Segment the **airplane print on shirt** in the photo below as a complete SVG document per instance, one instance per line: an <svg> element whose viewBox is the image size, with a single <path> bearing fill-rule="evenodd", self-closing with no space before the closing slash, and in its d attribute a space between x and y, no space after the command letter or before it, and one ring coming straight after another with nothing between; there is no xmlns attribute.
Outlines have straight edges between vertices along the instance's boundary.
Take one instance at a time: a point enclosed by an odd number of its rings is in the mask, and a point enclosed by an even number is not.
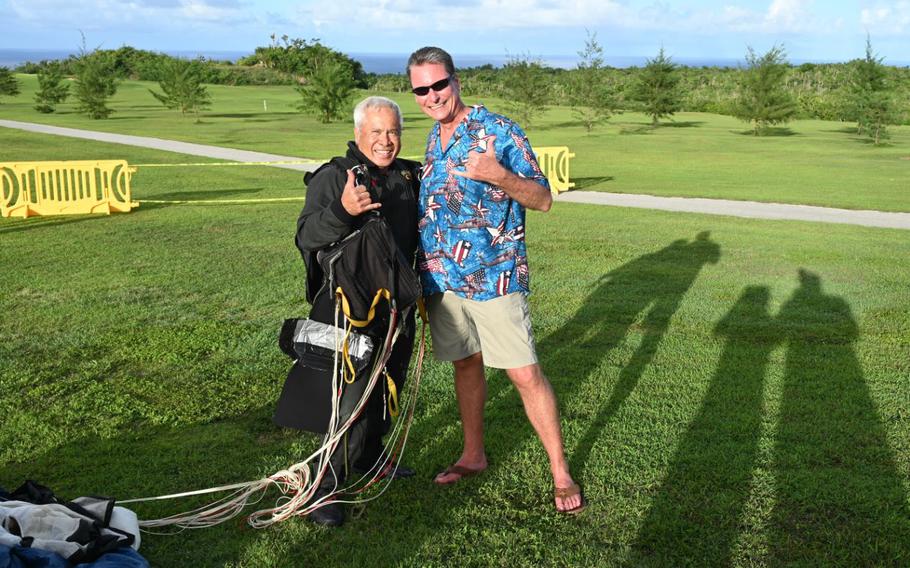
<svg viewBox="0 0 910 568"><path fill-rule="evenodd" d="M549 189L548 183L541 172L525 134L517 124L480 106L470 108L468 115L457 126L445 148L441 144L439 125L434 126L427 139L427 152L422 173L420 198L418 207L421 220L419 228L421 255L418 260L422 285L426 296L449 290L467 298L483 301L511 293L528 292L530 283L525 238L525 209L505 192L502 188L454 174L463 171L471 152L495 152L498 160L506 169L521 177L532 180Z"/></svg>

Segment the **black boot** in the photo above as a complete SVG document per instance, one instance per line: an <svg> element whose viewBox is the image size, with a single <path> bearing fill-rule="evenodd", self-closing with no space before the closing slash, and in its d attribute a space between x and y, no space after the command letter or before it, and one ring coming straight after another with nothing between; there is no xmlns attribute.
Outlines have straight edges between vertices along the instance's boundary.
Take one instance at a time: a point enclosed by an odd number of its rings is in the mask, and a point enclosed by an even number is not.
<svg viewBox="0 0 910 568"><path fill-rule="evenodd" d="M311 512L308 516L309 520L319 525L334 527L341 526L345 520L345 511L343 505L336 501L326 501L318 508ZM334 485L334 482L331 487L319 487L314 494L313 501L317 501L331 492Z"/></svg>

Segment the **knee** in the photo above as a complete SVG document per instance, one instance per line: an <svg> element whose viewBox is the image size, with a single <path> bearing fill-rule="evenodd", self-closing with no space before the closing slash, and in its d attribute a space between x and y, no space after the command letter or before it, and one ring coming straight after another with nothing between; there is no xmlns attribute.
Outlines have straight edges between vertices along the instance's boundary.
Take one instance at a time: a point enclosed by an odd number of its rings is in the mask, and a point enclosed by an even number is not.
<svg viewBox="0 0 910 568"><path fill-rule="evenodd" d="M506 371L509 378L516 388L521 390L532 389L537 389L542 387L547 388L549 384L539 364L534 364L528 366L514 369L510 369Z"/></svg>
<svg viewBox="0 0 910 568"><path fill-rule="evenodd" d="M477 353L460 360L453 361L453 366L456 373L457 374L474 371L475 373L478 369L482 370L483 366L482 353Z"/></svg>

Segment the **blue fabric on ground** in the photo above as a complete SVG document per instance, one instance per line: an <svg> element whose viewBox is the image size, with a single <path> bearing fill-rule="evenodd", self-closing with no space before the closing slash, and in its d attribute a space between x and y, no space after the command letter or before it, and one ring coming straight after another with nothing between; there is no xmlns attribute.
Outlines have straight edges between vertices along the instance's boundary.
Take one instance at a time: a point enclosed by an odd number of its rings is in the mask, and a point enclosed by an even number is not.
<svg viewBox="0 0 910 568"><path fill-rule="evenodd" d="M71 564L61 556L55 553L39 549L28 548L19 546L11 547L0 545L0 568L71 568Z"/></svg>
<svg viewBox="0 0 910 568"><path fill-rule="evenodd" d="M0 545L0 568L149 568L149 563L137 552L130 548L122 548L106 553L94 562L82 563L74 565L58 554L40 549L21 547L11 547Z"/></svg>

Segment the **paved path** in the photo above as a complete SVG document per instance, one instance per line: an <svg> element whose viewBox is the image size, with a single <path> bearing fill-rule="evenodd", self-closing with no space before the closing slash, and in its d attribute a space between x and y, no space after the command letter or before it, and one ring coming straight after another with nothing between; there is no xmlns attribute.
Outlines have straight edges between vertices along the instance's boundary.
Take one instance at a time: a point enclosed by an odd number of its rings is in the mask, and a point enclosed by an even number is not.
<svg viewBox="0 0 910 568"><path fill-rule="evenodd" d="M190 155L241 162L266 162L307 161L298 157L288 156L243 150L139 136L92 131L7 120L0 120L0 126L34 132L142 147ZM314 161L310 164L276 164L274 167L303 171L312 171L321 164Z"/></svg>
<svg viewBox="0 0 910 568"><path fill-rule="evenodd" d="M910 213L892 213L862 210L850 210L811 206L714 199L663 197L573 190L562 194L556 199L560 202L571 202L709 214L766 219L796 220L848 224L875 227L910 229ZM130 145L205 157L242 162L263 162L302 161L301 158L138 136L107 133L0 119L0 127L12 128L36 132ZM297 165L276 163L275 167L311 172L319 163Z"/></svg>
<svg viewBox="0 0 910 568"><path fill-rule="evenodd" d="M910 213L895 213L866 210L851 210L812 206L716 199L665 197L644 195L581 191L569 191L558 196L559 201L675 211L765 219L796 220L846 224L888 228L910 229Z"/></svg>

